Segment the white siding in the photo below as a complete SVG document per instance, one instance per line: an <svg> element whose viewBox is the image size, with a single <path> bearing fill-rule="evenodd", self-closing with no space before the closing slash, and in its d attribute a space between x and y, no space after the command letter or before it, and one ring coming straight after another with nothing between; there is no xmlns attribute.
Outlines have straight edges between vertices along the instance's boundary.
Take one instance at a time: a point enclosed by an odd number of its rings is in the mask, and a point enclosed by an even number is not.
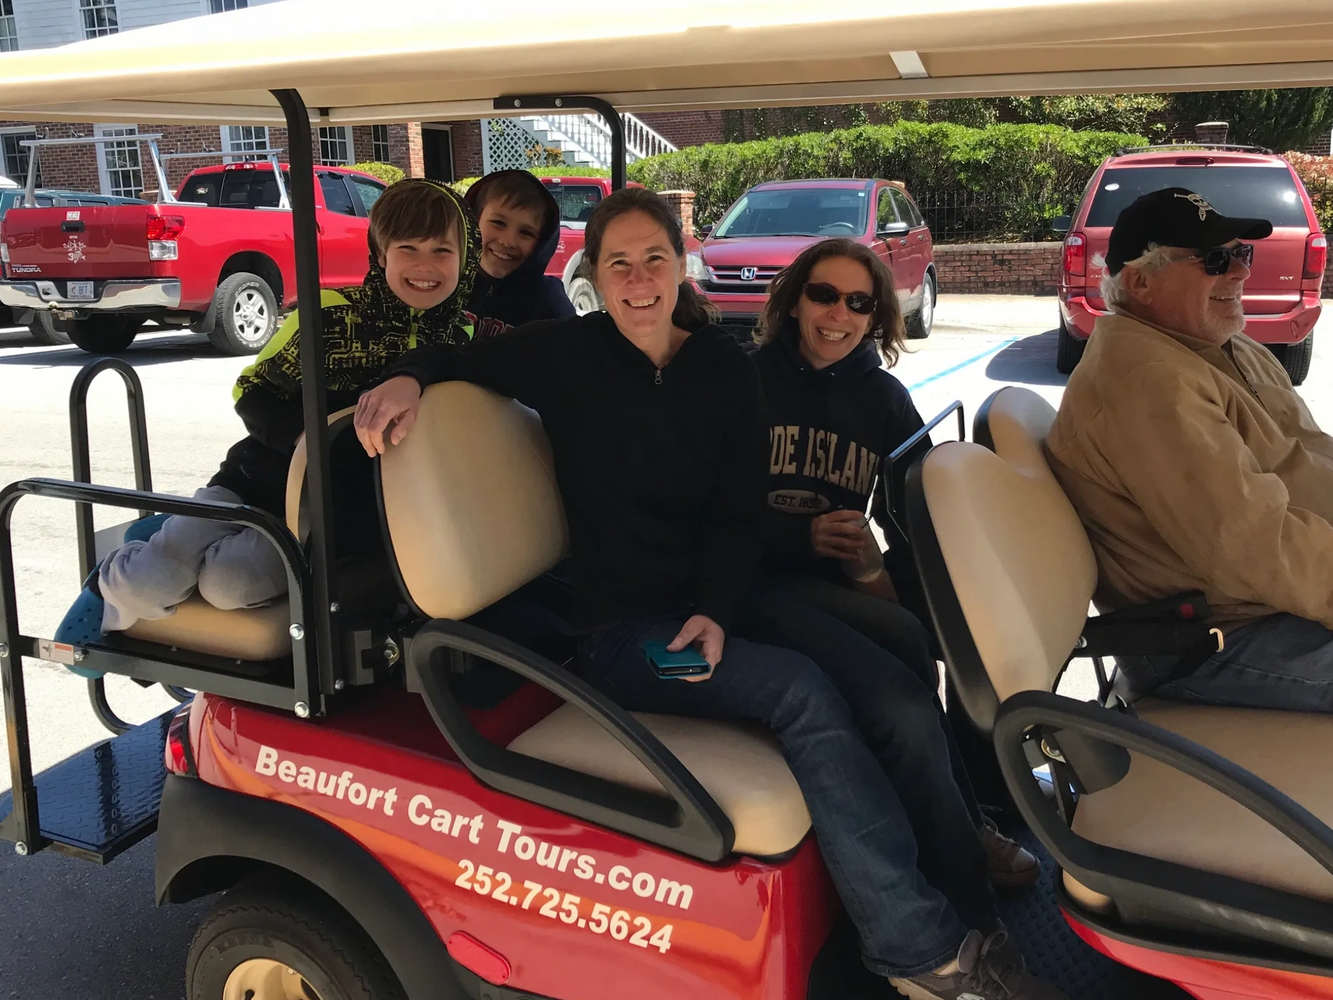
<svg viewBox="0 0 1333 1000"><path fill-rule="evenodd" d="M117 0L120 30L124 31L141 27L203 15L209 9L205 0Z"/></svg>
<svg viewBox="0 0 1333 1000"><path fill-rule="evenodd" d="M13 0L19 48L24 51L64 44L82 39L83 35L76 0Z"/></svg>

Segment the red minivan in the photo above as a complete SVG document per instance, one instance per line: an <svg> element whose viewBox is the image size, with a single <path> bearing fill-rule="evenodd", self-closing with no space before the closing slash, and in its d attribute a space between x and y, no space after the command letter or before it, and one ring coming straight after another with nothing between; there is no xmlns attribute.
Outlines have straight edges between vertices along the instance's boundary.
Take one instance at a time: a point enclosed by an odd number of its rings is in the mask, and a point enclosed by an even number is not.
<svg viewBox="0 0 1333 1000"><path fill-rule="evenodd" d="M765 182L750 189L728 209L716 227L704 227L705 239L698 253L689 255L689 276L722 313L722 326L742 339L747 339L767 299L768 284L809 245L833 237L848 237L868 246L886 262L894 278L909 337L925 338L932 328L937 284L931 234L918 207L900 182L872 179L820 179Z"/></svg>
<svg viewBox="0 0 1333 1000"><path fill-rule="evenodd" d="M1098 286L1105 269L1096 265L1107 249L1110 231L1120 211L1141 195L1169 187L1184 187L1201 195L1224 215L1268 219L1274 226L1272 235L1256 244L1252 273L1243 291L1247 335L1268 347L1286 368L1294 385L1302 384L1308 372L1313 349L1312 331L1321 311L1320 294L1327 258L1327 240L1320 228L1308 192L1290 164L1280 156L1252 147L1221 146L1157 147L1123 149L1103 162L1090 179L1075 214L1052 220L1055 231L1065 233L1059 297L1058 371L1068 374L1077 365L1096 319L1107 311Z"/></svg>

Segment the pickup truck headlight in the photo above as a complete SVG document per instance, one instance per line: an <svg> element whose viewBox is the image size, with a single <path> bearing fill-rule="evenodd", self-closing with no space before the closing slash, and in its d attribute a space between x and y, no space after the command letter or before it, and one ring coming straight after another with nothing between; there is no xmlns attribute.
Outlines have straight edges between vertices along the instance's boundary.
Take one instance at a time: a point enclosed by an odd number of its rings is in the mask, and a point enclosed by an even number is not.
<svg viewBox="0 0 1333 1000"><path fill-rule="evenodd" d="M697 282L710 282L711 277L701 254L697 253L688 253L687 258L687 277Z"/></svg>

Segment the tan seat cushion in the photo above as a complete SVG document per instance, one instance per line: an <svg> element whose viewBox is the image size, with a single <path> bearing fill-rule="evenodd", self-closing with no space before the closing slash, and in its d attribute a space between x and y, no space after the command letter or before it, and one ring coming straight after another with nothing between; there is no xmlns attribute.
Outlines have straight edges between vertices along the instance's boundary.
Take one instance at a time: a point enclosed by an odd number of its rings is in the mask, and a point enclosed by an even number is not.
<svg viewBox="0 0 1333 1000"><path fill-rule="evenodd" d="M260 661L280 658L291 654L290 620L288 604L285 599L267 607L226 611L219 610L196 595L177 606L174 614L165 618L150 620L142 619L122 634L130 638L232 659Z"/></svg>
<svg viewBox="0 0 1333 1000"><path fill-rule="evenodd" d="M631 713L673 753L718 803L735 828L735 853L765 857L782 855L799 845L812 825L803 796L775 740L763 730L741 724L654 714ZM649 792L664 793L660 784L628 750L587 714L567 704L509 743L510 750Z"/></svg>
<svg viewBox="0 0 1333 1000"><path fill-rule="evenodd" d="M1164 764L1135 754L1127 777L1112 787L1081 798L1072 828L1087 839L1110 846L1333 902L1333 876L1270 825L1224 795ZM1333 718L1329 715L1188 705L1148 699L1135 706L1141 718L1201 744L1269 782L1324 821L1333 825Z"/></svg>

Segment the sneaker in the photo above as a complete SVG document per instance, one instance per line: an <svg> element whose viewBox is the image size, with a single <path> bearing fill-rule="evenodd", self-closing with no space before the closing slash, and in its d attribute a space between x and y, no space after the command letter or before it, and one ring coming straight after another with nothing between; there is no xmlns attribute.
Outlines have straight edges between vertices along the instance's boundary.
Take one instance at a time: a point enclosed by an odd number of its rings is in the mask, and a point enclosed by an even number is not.
<svg viewBox="0 0 1333 1000"><path fill-rule="evenodd" d="M1002 835L993 819L985 817L979 834L987 859L988 878L993 885L1010 888L1030 886L1037 881L1041 871L1040 864L1036 857L1012 839Z"/></svg>
<svg viewBox="0 0 1333 1000"><path fill-rule="evenodd" d="M955 960L941 969L908 979L893 978L889 981L899 993L911 1000L1066 1000L1059 991L1029 974L1021 961L1014 962L1015 949L1010 947L1007 931L1000 930L986 937L974 929L965 939Z"/></svg>

